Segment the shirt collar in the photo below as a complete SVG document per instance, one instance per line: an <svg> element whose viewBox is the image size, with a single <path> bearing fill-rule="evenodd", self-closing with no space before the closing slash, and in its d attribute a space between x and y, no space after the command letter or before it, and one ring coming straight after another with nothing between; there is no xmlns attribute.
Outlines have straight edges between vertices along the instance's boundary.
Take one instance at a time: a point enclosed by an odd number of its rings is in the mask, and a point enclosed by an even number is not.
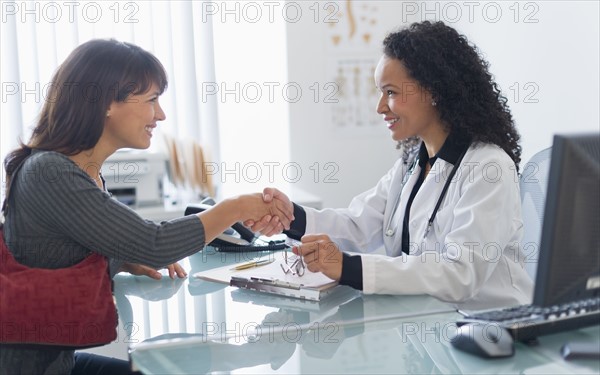
<svg viewBox="0 0 600 375"><path fill-rule="evenodd" d="M442 147L435 156L431 158L430 166L433 165L438 158L444 160L449 163L454 165L460 156L470 145L470 143L466 137L460 136L451 132L446 139ZM421 143L421 145L418 158L420 167L424 167L426 163L430 161L430 158L424 143Z"/></svg>

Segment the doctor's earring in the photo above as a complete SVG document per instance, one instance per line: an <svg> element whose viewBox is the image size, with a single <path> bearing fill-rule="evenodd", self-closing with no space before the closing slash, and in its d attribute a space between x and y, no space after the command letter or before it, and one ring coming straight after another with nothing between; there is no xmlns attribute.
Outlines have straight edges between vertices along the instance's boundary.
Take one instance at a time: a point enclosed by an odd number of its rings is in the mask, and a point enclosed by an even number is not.
<svg viewBox="0 0 600 375"><path fill-rule="evenodd" d="M435 107L437 104L438 103L434 100L432 100L431 105Z"/></svg>
<svg viewBox="0 0 600 375"><path fill-rule="evenodd" d="M108 110L106 113L106 117L110 117L110 113Z"/></svg>

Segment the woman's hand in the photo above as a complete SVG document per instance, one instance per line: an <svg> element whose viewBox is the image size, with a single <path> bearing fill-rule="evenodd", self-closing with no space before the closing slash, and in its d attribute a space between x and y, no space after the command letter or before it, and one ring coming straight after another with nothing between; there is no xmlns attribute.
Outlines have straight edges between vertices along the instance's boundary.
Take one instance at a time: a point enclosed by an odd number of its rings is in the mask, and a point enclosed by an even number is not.
<svg viewBox="0 0 600 375"><path fill-rule="evenodd" d="M306 235L302 237L302 245L298 246L294 246L293 251L296 255L301 255L308 269L313 272L321 272L333 280L339 281L342 273L342 268L343 256L337 245L326 234L313 234L311 235Z"/></svg>
<svg viewBox="0 0 600 375"><path fill-rule="evenodd" d="M146 276L156 280L160 280L162 278L162 274L156 270L150 267L144 265L131 263L124 263L119 270L119 272L128 272L134 275L142 276ZM185 278L187 275L186 271L177 263L174 263L166 267L169 272L169 277L174 280L176 275L180 278Z"/></svg>
<svg viewBox="0 0 600 375"><path fill-rule="evenodd" d="M269 209L266 215L259 215L256 217L249 217L244 221L244 225L248 226L255 232L260 232L264 234L270 233L271 234L279 233L284 229L289 229L291 223L294 219L293 212L293 205L286 195L274 188L267 188L261 193L248 195L238 197L245 199L256 196L260 197L259 207L263 205Z"/></svg>
<svg viewBox="0 0 600 375"><path fill-rule="evenodd" d="M286 214L286 218L289 222L283 221L277 216L271 216L273 217L266 216L258 221L248 220L244 222L244 225L250 228L254 232L259 232L266 236L270 236L281 233L284 229L288 230L291 223L294 219L293 214L293 204L285 194L275 188L265 188L263 191L263 201L266 203L273 203L278 209Z"/></svg>
<svg viewBox="0 0 600 375"><path fill-rule="evenodd" d="M262 192L253 194L248 194L226 199L204 211L197 214L204 227L205 242L209 243L226 229L236 222L251 223L260 222L269 223L274 219L281 227L280 231L284 228L289 228L290 224L293 219L293 206L291 203L287 204L281 199L276 199L265 203Z"/></svg>

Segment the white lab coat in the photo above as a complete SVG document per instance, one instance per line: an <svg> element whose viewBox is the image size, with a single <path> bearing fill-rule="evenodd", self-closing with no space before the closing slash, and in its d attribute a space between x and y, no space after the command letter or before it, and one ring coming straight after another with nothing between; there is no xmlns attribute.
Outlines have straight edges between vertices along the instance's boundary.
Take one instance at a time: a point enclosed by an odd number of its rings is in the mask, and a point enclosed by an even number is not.
<svg viewBox="0 0 600 375"><path fill-rule="evenodd" d="M413 201L409 222L410 236L410 255L401 252L402 226L406 204L421 169L417 164L402 188L403 177L409 166L403 164L401 160L371 189L355 197L348 208L318 210L306 208L306 233L326 233L344 251L365 253L372 252L384 246L386 255L374 254L362 254L363 292L369 294L428 294L467 310L531 303L533 284L523 265L524 259L520 244L523 229L518 178L513 161L500 147L487 144L474 144L468 149L440 207L428 235L423 239L427 223L453 166L442 159L438 159L424 181ZM392 236L385 235L389 223L394 232ZM400 196L398 207L393 209Z"/></svg>

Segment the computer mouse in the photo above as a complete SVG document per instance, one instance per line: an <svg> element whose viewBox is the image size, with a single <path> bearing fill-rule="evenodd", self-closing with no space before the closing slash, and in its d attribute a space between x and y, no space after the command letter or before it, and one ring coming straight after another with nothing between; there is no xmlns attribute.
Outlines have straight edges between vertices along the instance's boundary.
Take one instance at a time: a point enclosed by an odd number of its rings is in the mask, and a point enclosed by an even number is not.
<svg viewBox="0 0 600 375"><path fill-rule="evenodd" d="M478 324L475 323L459 326L456 333L451 339L451 344L457 349L485 358L498 358L509 357L514 354L514 343L512 338L507 330L495 324L485 323Z"/></svg>

